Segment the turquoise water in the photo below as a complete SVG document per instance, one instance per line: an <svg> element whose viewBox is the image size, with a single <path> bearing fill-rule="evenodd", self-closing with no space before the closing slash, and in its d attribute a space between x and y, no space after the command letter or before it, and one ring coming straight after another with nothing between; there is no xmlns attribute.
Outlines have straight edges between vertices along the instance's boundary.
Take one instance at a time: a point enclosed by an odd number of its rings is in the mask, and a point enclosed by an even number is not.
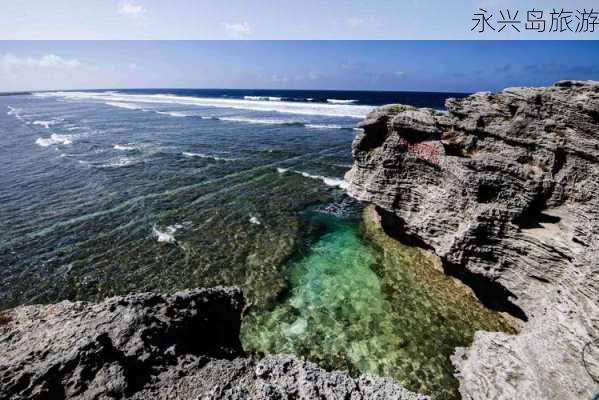
<svg viewBox="0 0 599 400"><path fill-rule="evenodd" d="M329 368L342 367L351 371L375 371L384 370L386 365L393 364L394 349L402 344L396 328L391 306L382 290L380 278L369 268L375 259L375 250L359 237L356 224L331 217L320 217L331 231L323 235L310 249L306 256L292 263L289 272L289 282L291 290L287 299L271 312L254 314L245 324L244 337L247 349L265 352L277 352L301 354Z"/></svg>
<svg viewBox="0 0 599 400"><path fill-rule="evenodd" d="M287 273L289 289L286 297L271 310L255 312L245 319L242 328L242 341L246 350L257 354L280 353L297 354L326 368L348 371L354 375L366 373L392 377L411 390L433 395L433 399L458 399L457 385L449 358L456 346L469 345L476 330L484 329L509 331L509 327L495 314L485 309L459 285L434 268L431 262L417 250L402 245L387 236L371 221L363 225L351 218L318 215L312 218L312 223L321 224L324 232L308 250L290 262Z"/></svg>

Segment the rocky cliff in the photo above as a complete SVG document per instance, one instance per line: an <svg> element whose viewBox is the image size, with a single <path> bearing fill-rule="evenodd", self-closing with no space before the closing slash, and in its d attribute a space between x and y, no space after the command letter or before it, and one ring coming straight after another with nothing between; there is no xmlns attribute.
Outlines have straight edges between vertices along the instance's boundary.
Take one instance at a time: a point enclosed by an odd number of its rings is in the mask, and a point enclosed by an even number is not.
<svg viewBox="0 0 599 400"><path fill-rule="evenodd" d="M315 365L282 355L269 356L259 361L244 357L239 340L240 322L244 304L241 292L235 289L215 288L193 290L170 295L142 294L112 298L98 304L65 301L54 305L19 307L0 314L0 399L203 399L364 399L424 400L428 398L407 391L388 379L365 376L354 379L340 372L326 372Z"/></svg>
<svg viewBox="0 0 599 400"><path fill-rule="evenodd" d="M385 106L372 112L363 123L353 145L354 166L345 178L349 181L348 193L357 199L375 204L381 214L384 228L392 235L433 252L441 258L446 272L461 279L472 287L479 298L490 307L507 312L523 321L521 333L513 336L501 333L478 332L471 347L457 349L453 360L464 399L591 399L599 390L596 377L588 366L599 363L597 352L588 351L583 362L584 346L599 337L599 263L595 257L599 252L599 82L562 81L549 88L510 88L496 94L478 93L461 100L448 99L446 112L400 105Z"/></svg>

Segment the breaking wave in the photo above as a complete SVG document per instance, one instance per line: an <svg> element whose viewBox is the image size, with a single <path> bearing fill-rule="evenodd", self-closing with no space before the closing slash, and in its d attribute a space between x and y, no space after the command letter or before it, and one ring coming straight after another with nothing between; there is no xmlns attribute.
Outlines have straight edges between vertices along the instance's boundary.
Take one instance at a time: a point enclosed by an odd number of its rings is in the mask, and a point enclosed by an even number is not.
<svg viewBox="0 0 599 400"><path fill-rule="evenodd" d="M173 117L180 117L178 118L184 117L188 117L193 115L182 113L183 112L167 111L155 111L157 114L166 115Z"/></svg>
<svg viewBox="0 0 599 400"><path fill-rule="evenodd" d="M342 179L317 175L310 174L305 172L288 169L282 168L277 168L278 173L283 174L289 172L299 174L307 178L314 179L322 181L325 185L333 187L337 187L343 189L347 189L348 183Z"/></svg>
<svg viewBox="0 0 599 400"><path fill-rule="evenodd" d="M7 115L12 116L13 116L19 120L23 120L22 116L20 114L20 110L15 108L11 106L7 106L9 111L7 111Z"/></svg>
<svg viewBox="0 0 599 400"><path fill-rule="evenodd" d="M108 105L121 108L133 110L138 110L143 109L143 107L139 105L131 103L121 102L107 102L104 104Z"/></svg>
<svg viewBox="0 0 599 400"><path fill-rule="evenodd" d="M67 135L52 134L50 137L46 138L41 137L36 140L36 144L42 147L47 147L53 145L68 145L72 144L72 136Z"/></svg>
<svg viewBox="0 0 599 400"><path fill-rule="evenodd" d="M195 117L203 119L208 119L218 121L239 123L254 124L274 125L297 126L301 126L312 129L354 129L353 126L345 126L333 124L313 124L300 121L284 119L260 118L251 118L240 116L225 117L209 116L201 116L192 114L188 114L180 112L174 112L156 111L156 113L163 115L168 115L174 117Z"/></svg>
<svg viewBox="0 0 599 400"><path fill-rule="evenodd" d="M334 104L353 104L358 102L358 100L348 99L350 100L334 99L327 99L327 103Z"/></svg>
<svg viewBox="0 0 599 400"><path fill-rule="evenodd" d="M299 121L288 120L266 119L258 119L242 117L217 117L213 119L222 121L231 122L236 122L252 124L256 124L279 125L293 125L302 126L305 124Z"/></svg>
<svg viewBox="0 0 599 400"><path fill-rule="evenodd" d="M116 144L112 147L116 150L125 151L130 151L137 150L138 148L138 146L133 144L126 144L122 145L118 144Z"/></svg>
<svg viewBox="0 0 599 400"><path fill-rule="evenodd" d="M36 93L35 96L44 97L56 97L73 100L88 100L101 102L119 107L125 107L133 109L139 109L141 104L171 104L221 108L240 109L265 112L275 112L305 115L317 115L337 117L363 118L375 107L351 104L349 100L341 100L329 99L328 103L281 101L271 101L223 98L208 98L162 94L143 95L139 94L128 94L109 92L49 92L47 93Z"/></svg>
<svg viewBox="0 0 599 400"><path fill-rule="evenodd" d="M37 120L33 122L32 125L38 125L42 126L47 129L49 129L50 126L54 125L60 121L56 120L51 120L47 121Z"/></svg>
<svg viewBox="0 0 599 400"><path fill-rule="evenodd" d="M307 128L316 129L346 129L350 130L354 128L352 127L344 126L332 124L305 124L306 129Z"/></svg>
<svg viewBox="0 0 599 400"><path fill-rule="evenodd" d="M269 96L244 96L245 101L246 100L263 101L281 101L282 99L281 97Z"/></svg>
<svg viewBox="0 0 599 400"><path fill-rule="evenodd" d="M101 168L116 168L132 166L133 165L138 164L142 161L140 160L128 157L118 157L120 158L116 158L105 164L100 165Z"/></svg>
<svg viewBox="0 0 599 400"><path fill-rule="evenodd" d="M178 229L182 228L183 226L179 224L168 226L163 230L157 229L159 227L153 226L152 230L152 234L158 242L171 243L176 243L176 239L175 239L174 235Z"/></svg>
<svg viewBox="0 0 599 400"><path fill-rule="evenodd" d="M235 159L231 158L226 158L213 155L210 155L202 153L182 152L181 154L187 157L194 157L212 159L218 161L235 161Z"/></svg>

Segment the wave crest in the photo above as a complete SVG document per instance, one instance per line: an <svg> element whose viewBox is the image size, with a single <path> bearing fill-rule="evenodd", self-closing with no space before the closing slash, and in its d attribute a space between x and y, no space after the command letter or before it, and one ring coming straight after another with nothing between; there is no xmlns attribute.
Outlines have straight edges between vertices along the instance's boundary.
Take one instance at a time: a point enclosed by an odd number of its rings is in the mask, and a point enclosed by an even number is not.
<svg viewBox="0 0 599 400"><path fill-rule="evenodd" d="M277 168L278 173L283 174L289 172L298 174L303 176L307 178L314 179L322 181L325 185L333 187L337 187L343 189L347 189L348 184L345 180L338 178L322 176L323 175L316 175L310 174L306 172L293 170L282 168Z"/></svg>
<svg viewBox="0 0 599 400"><path fill-rule="evenodd" d="M55 119L51 120L46 120L48 121L41 120L37 120L32 123L32 125L38 125L42 126L47 129L49 129L49 127L54 125L58 123L60 121L58 120Z"/></svg>
<svg viewBox="0 0 599 400"><path fill-rule="evenodd" d="M235 159L231 158L226 158L213 155L210 155L202 153L182 152L181 154L187 157L191 157L192 158L194 157L212 159L218 161L235 161Z"/></svg>
<svg viewBox="0 0 599 400"><path fill-rule="evenodd" d="M281 101L282 99L281 97L269 96L244 96L245 101L246 100L263 101Z"/></svg>
<svg viewBox="0 0 599 400"><path fill-rule="evenodd" d="M358 102L358 100L350 99L327 99L327 103L334 104L353 104Z"/></svg>
<svg viewBox="0 0 599 400"><path fill-rule="evenodd" d="M375 107L350 104L348 100L338 100L332 99L327 103L280 101L270 101L239 99L182 96L167 94L128 94L109 92L49 92L35 94L46 97L51 96L74 100L89 100L102 102L119 107L140 109L140 104L173 104L220 108L241 109L254 111L309 115L318 115L336 117L363 118Z"/></svg>
<svg viewBox="0 0 599 400"><path fill-rule="evenodd" d="M36 140L36 144L42 147L47 147L53 145L68 145L72 144L72 137L68 135L53 134L48 138L43 138L41 137Z"/></svg>

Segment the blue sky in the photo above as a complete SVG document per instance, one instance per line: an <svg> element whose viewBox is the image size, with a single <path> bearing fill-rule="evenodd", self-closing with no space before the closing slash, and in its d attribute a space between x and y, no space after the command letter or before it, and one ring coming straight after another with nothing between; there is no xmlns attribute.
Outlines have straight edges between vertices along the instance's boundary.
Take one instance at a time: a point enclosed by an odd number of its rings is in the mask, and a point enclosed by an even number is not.
<svg viewBox="0 0 599 400"><path fill-rule="evenodd" d="M525 12L535 7L545 12L545 18L552 8L570 10L598 8L597 0L536 0L523 2L519 0L214 0L23 0L19 1L3 1L0 17L0 39L227 39L236 38L259 39L474 39L482 37L489 39L599 39L599 28L595 33L577 34L566 32L552 34L510 29L482 35L471 31L473 14L480 8L484 8L497 19L501 10L519 11L519 19L525 19Z"/></svg>
<svg viewBox="0 0 599 400"><path fill-rule="evenodd" d="M469 92L483 90L495 91L510 86L536 86L547 85L561 79L599 79L599 42L595 41L158 41L0 41L0 91L60 89L113 88L150 88L155 87L307 89L443 91Z"/></svg>

